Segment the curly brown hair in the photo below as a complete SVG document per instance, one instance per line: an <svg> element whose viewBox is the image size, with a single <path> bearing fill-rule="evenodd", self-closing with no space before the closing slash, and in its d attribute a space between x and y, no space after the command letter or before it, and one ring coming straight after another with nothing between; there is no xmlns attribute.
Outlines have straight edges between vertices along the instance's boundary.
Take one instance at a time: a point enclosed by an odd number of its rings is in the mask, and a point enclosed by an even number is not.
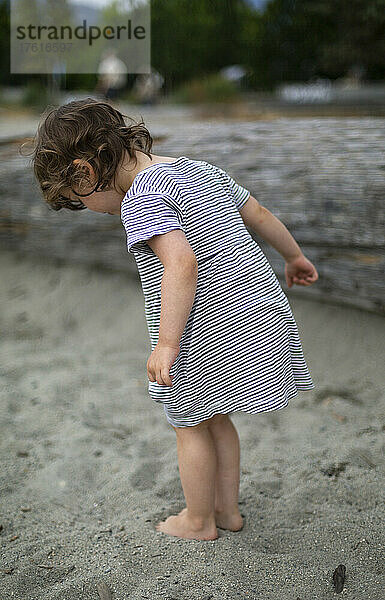
<svg viewBox="0 0 385 600"><path fill-rule="evenodd" d="M125 115L108 103L88 97L82 100L76 100L57 107L48 107L44 112L35 135L20 146L20 152L32 142L32 164L34 173L43 194L44 199L52 209L56 211L66 208L72 210L81 210L87 207L79 200L74 201L63 196L65 187L78 196L82 194L73 190L76 185L80 191L91 184L83 167L86 162L92 165L97 177L97 184L94 190L102 191L112 184L115 188L115 175L126 151L133 160L137 163L136 150L141 151L151 158L150 153L153 143L153 139L142 120L132 125L126 125L124 119ZM81 159L77 164L72 163L74 159Z"/></svg>

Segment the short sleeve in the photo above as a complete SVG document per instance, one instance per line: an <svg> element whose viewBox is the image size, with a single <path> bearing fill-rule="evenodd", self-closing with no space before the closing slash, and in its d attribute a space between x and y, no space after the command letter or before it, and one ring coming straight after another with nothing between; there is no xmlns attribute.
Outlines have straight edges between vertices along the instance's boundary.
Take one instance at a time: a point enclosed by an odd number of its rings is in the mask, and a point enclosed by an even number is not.
<svg viewBox="0 0 385 600"><path fill-rule="evenodd" d="M239 212L247 201L250 195L250 191L238 183L224 170L218 167L216 167L220 175L222 180L225 185L229 190Z"/></svg>
<svg viewBox="0 0 385 600"><path fill-rule="evenodd" d="M176 206L175 201L166 195L150 192L148 193L144 192L139 195L127 197L123 200L121 208L121 219L126 232L127 244L128 252L133 253L139 251L148 254L153 254L152 250L145 242L155 235L163 234L175 229L180 229L184 231L183 221L180 211Z"/></svg>

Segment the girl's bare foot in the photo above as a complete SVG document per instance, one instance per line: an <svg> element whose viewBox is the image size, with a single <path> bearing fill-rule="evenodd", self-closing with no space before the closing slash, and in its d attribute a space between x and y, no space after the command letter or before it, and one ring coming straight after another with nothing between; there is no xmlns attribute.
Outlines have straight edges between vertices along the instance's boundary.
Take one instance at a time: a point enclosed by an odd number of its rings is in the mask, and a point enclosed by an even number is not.
<svg viewBox="0 0 385 600"><path fill-rule="evenodd" d="M215 518L217 527L222 529L226 529L232 531L240 531L243 527L243 518L239 512L229 513L224 512L220 511L215 511ZM187 510L186 506L179 514L185 514Z"/></svg>
<svg viewBox="0 0 385 600"><path fill-rule="evenodd" d="M218 538L218 533L214 522L211 526L199 527L194 524L189 517L186 506L178 515L169 516L165 521L159 522L155 527L156 530L174 536L185 539L208 540L213 540Z"/></svg>

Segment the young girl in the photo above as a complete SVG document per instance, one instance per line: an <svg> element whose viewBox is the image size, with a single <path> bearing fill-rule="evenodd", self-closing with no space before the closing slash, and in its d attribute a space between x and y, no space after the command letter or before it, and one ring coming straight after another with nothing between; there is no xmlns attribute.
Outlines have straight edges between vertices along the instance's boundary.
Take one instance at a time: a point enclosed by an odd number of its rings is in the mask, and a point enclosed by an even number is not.
<svg viewBox="0 0 385 600"><path fill-rule="evenodd" d="M35 139L33 168L46 202L54 209L89 210L120 216L126 232L128 251L133 254L138 268L144 295L145 311L152 351L147 361L148 391L154 401L162 404L167 420L175 430L180 476L187 508L157 524L156 530L180 538L211 540L218 538L217 527L234 531L242 530L243 520L238 508L240 465L239 437L229 415L238 411L252 414L282 409L298 392L315 388L304 357L296 324L289 303L267 259L246 228L254 230L284 256L286 285L310 285L318 279L317 272L283 224L222 169L203 160L150 154L153 140L142 122L128 126L122 114L108 103L88 98L49 110L40 123Z"/></svg>

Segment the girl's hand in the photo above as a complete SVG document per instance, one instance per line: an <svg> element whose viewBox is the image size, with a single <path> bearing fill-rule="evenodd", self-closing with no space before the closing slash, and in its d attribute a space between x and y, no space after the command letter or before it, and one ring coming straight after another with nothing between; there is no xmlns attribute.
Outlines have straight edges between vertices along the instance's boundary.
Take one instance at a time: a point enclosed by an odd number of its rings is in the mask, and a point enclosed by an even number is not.
<svg viewBox="0 0 385 600"><path fill-rule="evenodd" d="M318 279L318 274L313 264L302 254L301 255L285 263L285 274L286 282L289 288L294 284L309 286Z"/></svg>
<svg viewBox="0 0 385 600"><path fill-rule="evenodd" d="M171 368L180 351L180 347L165 346L157 344L151 354L147 362L147 372L149 380L152 382L156 381L158 384L163 385L172 386L171 376L169 375L169 371Z"/></svg>

